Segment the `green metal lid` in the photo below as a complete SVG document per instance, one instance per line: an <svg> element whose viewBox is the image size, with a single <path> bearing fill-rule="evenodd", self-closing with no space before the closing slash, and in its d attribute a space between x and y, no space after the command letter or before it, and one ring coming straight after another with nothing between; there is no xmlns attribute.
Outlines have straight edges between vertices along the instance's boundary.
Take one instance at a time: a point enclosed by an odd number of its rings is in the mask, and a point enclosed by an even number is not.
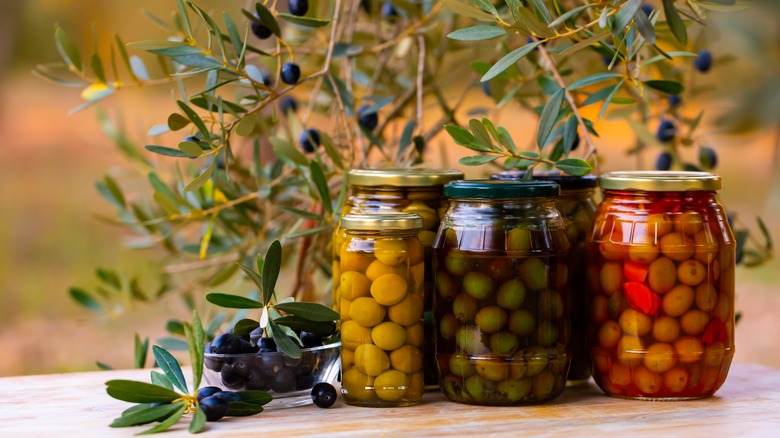
<svg viewBox="0 0 780 438"><path fill-rule="evenodd" d="M354 214L350 213L341 217L341 226L345 229L349 230L372 231L395 230L417 230L423 228L423 220L421 216L417 214L403 214L399 213L389 214Z"/></svg>
<svg viewBox="0 0 780 438"><path fill-rule="evenodd" d="M559 185L553 182L543 181L512 181L490 180L463 180L450 182L444 186L444 195L451 198L475 198L498 199L528 198L543 197L553 197L558 196L560 191Z"/></svg>

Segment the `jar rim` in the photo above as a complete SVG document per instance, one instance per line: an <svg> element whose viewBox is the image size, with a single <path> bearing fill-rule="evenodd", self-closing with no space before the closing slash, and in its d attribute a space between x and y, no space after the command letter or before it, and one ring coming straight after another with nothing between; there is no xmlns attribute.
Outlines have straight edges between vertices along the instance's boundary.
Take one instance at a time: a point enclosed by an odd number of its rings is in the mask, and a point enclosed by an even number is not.
<svg viewBox="0 0 780 438"><path fill-rule="evenodd" d="M497 199L515 199L549 197L557 197L560 193L560 189L558 184L550 181L534 181L476 180L460 180L451 182L445 185L444 190L444 195L450 198Z"/></svg>
<svg viewBox="0 0 780 438"><path fill-rule="evenodd" d="M694 171L618 171L602 175L600 179L600 187L605 190L648 191L667 191L671 192L678 191L715 191L721 189L721 177L713 173Z"/></svg>
<svg viewBox="0 0 780 438"><path fill-rule="evenodd" d="M464 175L462 171L451 169L409 168L363 168L359 169L351 169L348 173L348 180L350 185L359 186L385 186L408 187L421 187L440 186L455 180L463 179Z"/></svg>
<svg viewBox="0 0 780 438"><path fill-rule="evenodd" d="M422 229L424 223L422 217L417 214L407 214L403 213L389 214L360 214L350 213L341 217L341 225L345 230L370 231L412 230Z"/></svg>

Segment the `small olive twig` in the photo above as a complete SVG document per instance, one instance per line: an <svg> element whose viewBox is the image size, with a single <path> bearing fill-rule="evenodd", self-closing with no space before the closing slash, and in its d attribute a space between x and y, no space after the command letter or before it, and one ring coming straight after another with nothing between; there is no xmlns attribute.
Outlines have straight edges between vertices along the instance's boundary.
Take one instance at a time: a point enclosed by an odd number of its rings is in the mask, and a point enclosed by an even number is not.
<svg viewBox="0 0 780 438"><path fill-rule="evenodd" d="M589 150L585 157L586 161L593 157L594 166L597 175L600 175L599 164L598 162L597 149L591 137L583 118L580 113L578 105L572 94L569 91L556 65L545 48L543 44L538 44L537 49L542 57L546 62L545 64L547 68L553 75L558 85L564 89L564 94L575 116L582 131L582 136L589 148Z"/></svg>

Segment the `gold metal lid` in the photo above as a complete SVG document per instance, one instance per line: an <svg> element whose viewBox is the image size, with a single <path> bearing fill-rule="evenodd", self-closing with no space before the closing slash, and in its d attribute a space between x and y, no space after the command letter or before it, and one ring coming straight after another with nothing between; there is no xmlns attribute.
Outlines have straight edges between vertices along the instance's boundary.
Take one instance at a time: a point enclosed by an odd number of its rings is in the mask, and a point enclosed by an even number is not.
<svg viewBox="0 0 780 438"><path fill-rule="evenodd" d="M353 169L349 171L349 184L360 186L384 186L407 187L425 187L443 185L451 181L463 179L465 175L461 171L450 169L401 168L369 168L367 169Z"/></svg>
<svg viewBox="0 0 780 438"><path fill-rule="evenodd" d="M607 190L652 191L715 191L721 188L721 176L706 172L684 171L622 171L608 173L601 176L600 181L601 188Z"/></svg>
<svg viewBox="0 0 780 438"><path fill-rule="evenodd" d="M341 226L347 230L375 231L392 230L414 230L423 228L423 218L417 214L346 214L341 219Z"/></svg>

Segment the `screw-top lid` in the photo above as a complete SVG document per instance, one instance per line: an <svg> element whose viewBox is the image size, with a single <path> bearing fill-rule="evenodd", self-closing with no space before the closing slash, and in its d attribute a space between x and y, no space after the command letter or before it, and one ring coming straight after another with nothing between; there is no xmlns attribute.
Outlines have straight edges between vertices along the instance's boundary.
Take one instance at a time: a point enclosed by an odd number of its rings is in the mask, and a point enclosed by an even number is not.
<svg viewBox="0 0 780 438"><path fill-rule="evenodd" d="M558 196L560 191L557 183L545 181L512 181L490 180L462 180L448 183L444 188L444 193L447 197L454 198L475 198L498 199L548 197Z"/></svg>
<svg viewBox="0 0 780 438"><path fill-rule="evenodd" d="M682 171L623 171L621 172L613 172L602 175L600 179L600 185L602 189L609 190L645 191L715 191L721 188L721 176L706 172Z"/></svg>
<svg viewBox="0 0 780 438"><path fill-rule="evenodd" d="M464 178L463 172L451 169L395 168L371 168L367 169L353 169L348 172L349 184L360 186L385 186L408 187L417 187L440 186L452 181Z"/></svg>
<svg viewBox="0 0 780 438"><path fill-rule="evenodd" d="M574 176L561 173L563 172L553 170L547 171L533 171L533 180L542 181L551 181L557 183L562 191L571 190L591 189L598 187L598 178L594 175ZM491 176L492 180L516 181L523 180L527 171L513 170L509 170L498 173Z"/></svg>
<svg viewBox="0 0 780 438"><path fill-rule="evenodd" d="M414 230L423 228L423 220L421 216L417 214L346 214L341 219L341 226L347 230L375 231L398 230Z"/></svg>

